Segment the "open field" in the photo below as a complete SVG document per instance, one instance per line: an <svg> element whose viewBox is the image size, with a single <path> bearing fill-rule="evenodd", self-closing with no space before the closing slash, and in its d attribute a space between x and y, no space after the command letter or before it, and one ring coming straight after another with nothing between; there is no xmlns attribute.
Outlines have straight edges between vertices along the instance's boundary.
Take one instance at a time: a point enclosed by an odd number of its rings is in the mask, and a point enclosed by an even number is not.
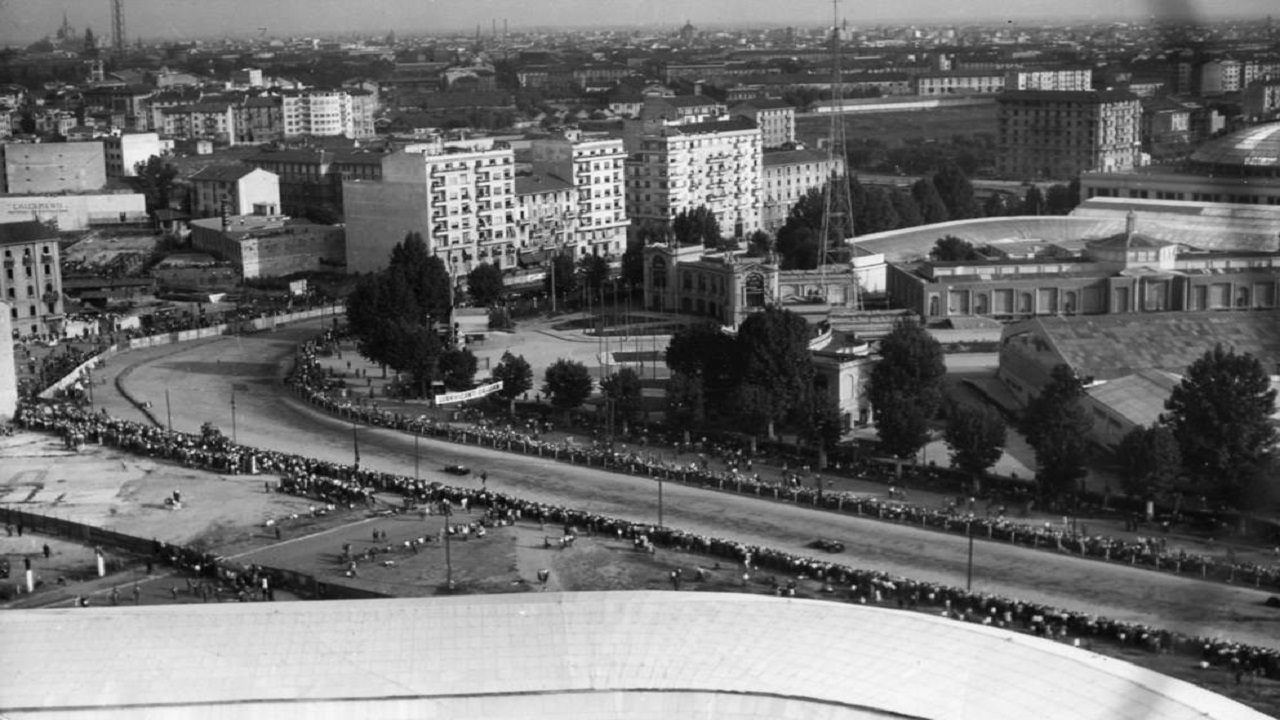
<svg viewBox="0 0 1280 720"><path fill-rule="evenodd" d="M923 110L843 115L846 137L852 143L867 139L879 140L894 148L909 139L948 139L957 134L995 133L997 106L993 104ZM796 117L796 139L808 147L817 147L818 141L830 136L830 119L827 115L803 114Z"/></svg>

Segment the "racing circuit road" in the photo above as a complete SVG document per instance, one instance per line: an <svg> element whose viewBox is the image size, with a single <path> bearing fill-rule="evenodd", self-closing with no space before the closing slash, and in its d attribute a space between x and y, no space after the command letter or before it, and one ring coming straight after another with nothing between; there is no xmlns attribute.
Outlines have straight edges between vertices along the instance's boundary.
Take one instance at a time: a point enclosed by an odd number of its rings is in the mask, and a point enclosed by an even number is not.
<svg viewBox="0 0 1280 720"><path fill-rule="evenodd" d="M225 338L131 352L114 358L97 376L95 405L119 417L145 422L147 418L118 391L121 386L138 401L151 403L150 412L162 423L167 422L166 388L175 429L194 433L207 420L232 435L231 396L235 397L234 433L243 444L342 462L353 460L353 425L320 412L294 398L280 382L298 343L314 335L315 325L295 327L272 334ZM1280 634L1280 613L1262 605L1269 594L1254 589L1197 581L1156 572L979 540L975 549L974 589L1179 631L1272 646ZM847 551L830 558L849 565L961 586L966 579L967 539L908 526L664 483L664 519L667 526L810 554L804 545L817 536L844 541ZM640 521L657 521L657 482L570 465L551 460L423 439L420 444L423 476L457 485L479 484L479 478L444 475L439 468L456 462L487 471L490 488L527 498ZM363 426L358 429L362 467L409 475L414 473L414 442L412 436Z"/></svg>

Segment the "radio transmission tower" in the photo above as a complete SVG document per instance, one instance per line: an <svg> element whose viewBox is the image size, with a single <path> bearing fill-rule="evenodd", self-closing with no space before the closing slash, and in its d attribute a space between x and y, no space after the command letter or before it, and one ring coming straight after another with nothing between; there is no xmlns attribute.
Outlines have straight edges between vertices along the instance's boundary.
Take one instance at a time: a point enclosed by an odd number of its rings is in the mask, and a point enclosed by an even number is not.
<svg viewBox="0 0 1280 720"><path fill-rule="evenodd" d="M842 34L839 19L839 0L832 0L833 20L831 37L832 51L832 108L828 140L828 165L830 173L825 189L820 243L819 268L824 296L826 296L826 269L847 251L836 252L834 245L842 245L854 235L854 219L850 183L847 170L848 159L843 100L843 82L841 62ZM856 275L852 287L854 307L861 307L860 287Z"/></svg>
<svg viewBox="0 0 1280 720"><path fill-rule="evenodd" d="M123 0L111 0L112 27L113 35L112 41L114 50L117 55L123 55L125 51L126 43Z"/></svg>

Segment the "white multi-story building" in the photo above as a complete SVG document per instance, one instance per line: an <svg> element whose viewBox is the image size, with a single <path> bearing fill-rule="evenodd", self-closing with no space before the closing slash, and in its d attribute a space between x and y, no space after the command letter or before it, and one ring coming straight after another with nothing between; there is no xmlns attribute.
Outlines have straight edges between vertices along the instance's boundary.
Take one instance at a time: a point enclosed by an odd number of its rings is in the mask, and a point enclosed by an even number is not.
<svg viewBox="0 0 1280 720"><path fill-rule="evenodd" d="M562 137L532 142L532 155L535 171L544 171L570 181L575 194L574 205L567 224L573 229L568 241L580 249L578 254L595 254L607 257L621 255L625 248L629 223L625 201L625 166L626 154L622 140L615 138L584 138L579 131L568 131Z"/></svg>
<svg viewBox="0 0 1280 720"><path fill-rule="evenodd" d="M750 119L740 118L682 124L667 124L637 136L626 163L626 205L628 214L638 229L665 232L679 213L705 206L715 214L724 236L743 237L761 228L761 202L762 134Z"/></svg>
<svg viewBox="0 0 1280 720"><path fill-rule="evenodd" d="M207 139L230 145L237 143L234 107L229 103L209 102L163 108L160 112L161 125L157 129L166 137L177 139Z"/></svg>
<svg viewBox="0 0 1280 720"><path fill-rule="evenodd" d="M354 273L378 271L387 266L391 249L411 233L421 233L431 253L443 259L453 276L463 275L482 262L507 268L515 266L518 241L514 184L514 152L508 144L483 139L464 142L412 145L382 158L382 180L348 180L343 183L343 202L347 228L347 269Z"/></svg>
<svg viewBox="0 0 1280 720"><path fill-rule="evenodd" d="M764 153L762 161L762 186L763 200L761 219L763 229L773 233L784 224L790 210L810 189L821 188L830 180L833 174L844 175L844 162L839 155L832 155L825 151L803 149L786 151L775 151Z"/></svg>
<svg viewBox="0 0 1280 720"><path fill-rule="evenodd" d="M1087 91L1092 89L1092 70L1086 66L1078 68L1032 68L1013 70L1007 73L1005 81L1005 89L1010 90L1075 91Z"/></svg>
<svg viewBox="0 0 1280 720"><path fill-rule="evenodd" d="M782 100L772 99L753 98L735 106L732 111L733 115L750 118L761 129L763 148L777 148L795 142L795 107Z"/></svg>
<svg viewBox="0 0 1280 720"><path fill-rule="evenodd" d="M1126 91L1057 92L1048 91L1010 91L998 96L998 144L996 162L997 170L1005 177L1024 179L1048 179L1067 180L1087 171L1124 172L1140 165L1142 107L1138 98Z"/></svg>
<svg viewBox="0 0 1280 720"><path fill-rule="evenodd" d="M191 205L193 216L206 217L217 215L247 215L254 211L255 206L261 205L280 208L279 178L275 173L245 165L231 166L214 165L202 168L187 179L191 189Z"/></svg>
<svg viewBox="0 0 1280 720"><path fill-rule="evenodd" d="M116 136L109 136L103 139L106 173L107 177L136 177L136 164L147 161L151 156L161 156L164 152L162 144L157 133L146 132L144 133L126 133Z"/></svg>
<svg viewBox="0 0 1280 720"><path fill-rule="evenodd" d="M309 136L344 136L349 138L370 137L374 135L373 118L376 108L376 99L369 93L359 92L355 95L342 90L307 90L284 95L282 99L283 129L285 137Z"/></svg>

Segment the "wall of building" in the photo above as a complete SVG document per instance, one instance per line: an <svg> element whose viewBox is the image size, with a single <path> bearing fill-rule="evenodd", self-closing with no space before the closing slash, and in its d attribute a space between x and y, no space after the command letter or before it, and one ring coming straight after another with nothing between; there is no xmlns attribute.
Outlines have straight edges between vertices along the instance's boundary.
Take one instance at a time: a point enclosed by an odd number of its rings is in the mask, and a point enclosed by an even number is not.
<svg viewBox="0 0 1280 720"><path fill-rule="evenodd" d="M344 208L347 241L345 247L347 273L377 272L387 267L392 248L404 240L409 233L420 232L426 240L430 227L430 213L425 201L425 184L384 181L346 181L343 186Z"/></svg>
<svg viewBox="0 0 1280 720"><path fill-rule="evenodd" d="M246 239L239 242L243 275L246 279L258 277L278 277L300 272L327 270L337 270L346 260L345 234L342 228L316 225L289 226L276 233L263 237Z"/></svg>
<svg viewBox="0 0 1280 720"><path fill-rule="evenodd" d="M159 136L155 133L131 133L104 140L106 171L107 177L136 177L135 167L139 163L147 161L151 156L161 156L163 152Z"/></svg>
<svg viewBox="0 0 1280 720"><path fill-rule="evenodd" d="M3 157L4 176L0 186L0 193L25 194L95 191L101 189L107 182L104 148L102 142L79 142L75 143L6 143L0 146L0 153Z"/></svg>
<svg viewBox="0 0 1280 720"><path fill-rule="evenodd" d="M16 410L18 397L14 343L10 341L13 331L11 317L12 307L0 298L0 341L0 376L0 421L7 421L13 418Z"/></svg>
<svg viewBox="0 0 1280 720"><path fill-rule="evenodd" d="M59 249L56 237L29 242L0 245L0 299L11 304L9 310L13 328L21 337L54 334L64 315Z"/></svg>
<svg viewBox="0 0 1280 720"><path fill-rule="evenodd" d="M0 222L13 222L37 219L43 221L56 220L60 231L84 230L93 225L147 222L147 217L144 195L136 193L68 195L47 195L0 197Z"/></svg>

